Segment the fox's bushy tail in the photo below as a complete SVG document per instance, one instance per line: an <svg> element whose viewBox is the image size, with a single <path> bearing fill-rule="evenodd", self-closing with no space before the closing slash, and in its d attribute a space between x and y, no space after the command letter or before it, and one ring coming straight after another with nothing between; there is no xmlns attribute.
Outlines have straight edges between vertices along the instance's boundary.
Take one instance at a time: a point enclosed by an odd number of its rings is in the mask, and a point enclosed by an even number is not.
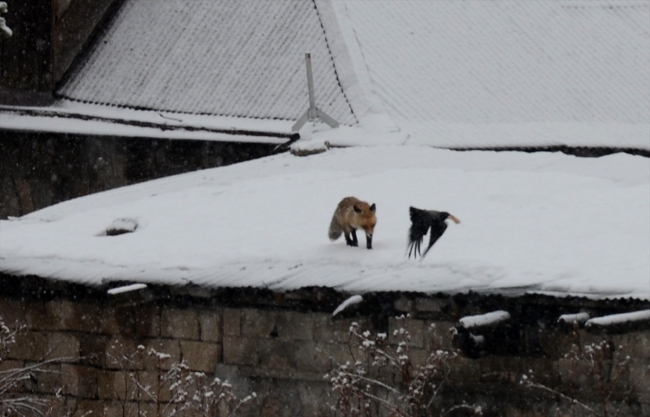
<svg viewBox="0 0 650 417"><path fill-rule="evenodd" d="M342 234L343 233L343 229L339 222L337 218L336 212L335 212L330 223L328 235L330 240L333 241L339 238Z"/></svg>

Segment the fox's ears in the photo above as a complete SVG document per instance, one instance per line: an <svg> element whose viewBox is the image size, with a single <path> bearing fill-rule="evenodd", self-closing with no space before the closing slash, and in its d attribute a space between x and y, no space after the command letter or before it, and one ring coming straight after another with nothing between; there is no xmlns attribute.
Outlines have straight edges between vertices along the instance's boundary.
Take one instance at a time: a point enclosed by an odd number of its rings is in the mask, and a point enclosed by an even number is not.
<svg viewBox="0 0 650 417"><path fill-rule="evenodd" d="M361 213L361 209L356 205L353 205L353 208L356 213Z"/></svg>
<svg viewBox="0 0 650 417"><path fill-rule="evenodd" d="M353 208L356 213L361 213L362 211L357 205L353 205ZM376 210L376 205L374 203L370 206L369 210L373 212Z"/></svg>

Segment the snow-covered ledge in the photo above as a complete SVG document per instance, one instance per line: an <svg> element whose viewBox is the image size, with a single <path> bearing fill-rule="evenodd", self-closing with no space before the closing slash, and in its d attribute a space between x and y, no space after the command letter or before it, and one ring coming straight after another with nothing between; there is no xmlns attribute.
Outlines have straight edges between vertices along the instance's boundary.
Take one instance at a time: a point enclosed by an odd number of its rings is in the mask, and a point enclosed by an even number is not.
<svg viewBox="0 0 650 417"><path fill-rule="evenodd" d="M501 310L492 312L480 315L467 316L460 319L459 322L462 326L468 329L473 328L488 326L493 326L510 319L510 315L508 312Z"/></svg>
<svg viewBox="0 0 650 417"><path fill-rule="evenodd" d="M576 325L579 327L584 327L585 323L590 319L590 315L584 311L580 313L572 314L565 314L561 315L558 319L558 324L563 327Z"/></svg>
<svg viewBox="0 0 650 417"><path fill-rule="evenodd" d="M510 321L511 315L507 311L499 310L478 315L466 316L461 318L456 326L451 329L452 341L453 346L467 356L476 358L486 356L496 350L500 350L502 354L511 351L515 351L519 349L519 343L515 341L510 332L512 326L502 326Z"/></svg>
<svg viewBox="0 0 650 417"><path fill-rule="evenodd" d="M642 310L628 313L614 314L590 319L586 322L585 327L587 331L597 333L618 333L650 329L650 310Z"/></svg>

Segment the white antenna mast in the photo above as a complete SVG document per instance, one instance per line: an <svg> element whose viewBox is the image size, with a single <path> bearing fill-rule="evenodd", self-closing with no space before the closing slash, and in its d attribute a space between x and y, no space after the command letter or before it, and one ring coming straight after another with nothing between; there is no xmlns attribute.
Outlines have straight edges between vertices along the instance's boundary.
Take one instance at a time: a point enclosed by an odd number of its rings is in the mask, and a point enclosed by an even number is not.
<svg viewBox="0 0 650 417"><path fill-rule="evenodd" d="M330 127L335 128L339 126L338 122L318 108L316 107L315 100L313 80L311 60L310 53L306 53L305 56L307 76L309 99L309 108L296 122L292 127L292 131L297 132L304 126L307 121L312 121L319 120L329 125Z"/></svg>

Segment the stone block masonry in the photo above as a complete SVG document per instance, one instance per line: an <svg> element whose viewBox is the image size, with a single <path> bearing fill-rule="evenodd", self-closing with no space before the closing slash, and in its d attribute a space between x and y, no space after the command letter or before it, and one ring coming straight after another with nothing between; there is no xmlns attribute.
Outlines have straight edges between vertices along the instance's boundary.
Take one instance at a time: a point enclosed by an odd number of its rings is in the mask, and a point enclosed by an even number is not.
<svg viewBox="0 0 650 417"><path fill-rule="evenodd" d="M581 329L569 331L551 326L552 318L585 306L596 312L612 312L646 308L644 302L561 300L543 297L508 299L491 296L468 295L380 294L387 311L352 309L332 318L331 313L348 295L327 290L306 289L283 294L251 289L208 290L198 298L181 289L149 286L152 296L145 302L119 303L106 294L106 288L92 288L29 277L1 276L0 316L9 329L16 330L15 342L0 352L0 371L19 369L50 360L39 372L12 388L12 396L19 393L48 400L60 416L128 416L132 415L163 416L161 405L173 400L169 378L182 362L187 372L228 381L241 399L253 391L258 396L239 411L242 416L333 416L326 399L332 394L324 375L346 362L353 364L362 357L349 329L356 322L361 333L386 333L386 349L396 350L401 327L411 334L405 346L414 368L425 364L431 349L457 353L443 391L445 404L480 403L486 416L524 416L552 415L550 410L570 406L553 394L520 384L524 375L547 389L573 393L577 400L595 409L600 406L593 380L596 370L572 346L612 346L613 352L594 349L611 380L615 380L610 402L620 401L621 413L630 416L650 415L650 331L642 330L610 335L593 335ZM451 336L461 317L489 312L499 309L523 313L521 340L511 344L517 348L517 354L498 354L498 348L469 359L452 346ZM379 372L375 376L395 384L400 378ZM616 368L623 362L624 373Z"/></svg>

